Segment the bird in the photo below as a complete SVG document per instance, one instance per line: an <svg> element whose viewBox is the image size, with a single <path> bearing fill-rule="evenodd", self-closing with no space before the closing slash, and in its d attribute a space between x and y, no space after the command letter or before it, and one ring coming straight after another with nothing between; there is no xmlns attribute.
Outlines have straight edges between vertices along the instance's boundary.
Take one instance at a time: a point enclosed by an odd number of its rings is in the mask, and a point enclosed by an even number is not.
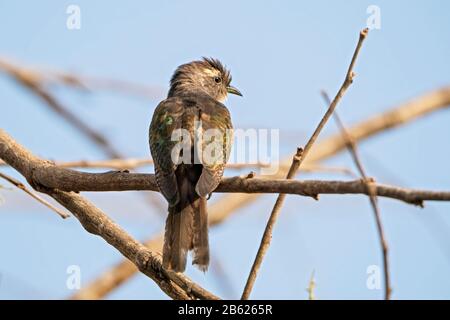
<svg viewBox="0 0 450 320"><path fill-rule="evenodd" d="M149 130L149 145L154 164L156 182L160 191L168 203L168 213L166 221L162 256L163 268L177 272L184 272L186 268L187 254L192 250L193 256L192 263L203 272L207 271L210 259L209 250L207 201L220 182L230 154L233 128L230 113L224 103L228 94L243 95L240 91L231 85L232 77L230 71L217 59L204 57L200 60L196 60L179 66L172 75L167 98L159 103L154 111ZM211 130L213 134L207 135Z"/></svg>

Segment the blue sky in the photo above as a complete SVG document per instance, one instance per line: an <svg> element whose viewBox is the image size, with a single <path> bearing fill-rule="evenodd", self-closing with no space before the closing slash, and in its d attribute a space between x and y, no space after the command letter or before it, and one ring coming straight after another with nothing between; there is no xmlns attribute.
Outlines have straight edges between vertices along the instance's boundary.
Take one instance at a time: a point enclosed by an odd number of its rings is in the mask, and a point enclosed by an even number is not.
<svg viewBox="0 0 450 320"><path fill-rule="evenodd" d="M163 96L172 72L180 64L204 56L218 57L232 70L234 84L244 93L244 98L232 97L227 101L235 127L281 129L281 154L288 155L305 142L325 110L319 91L324 88L333 95L342 82L360 30L366 24L368 5L378 5L381 10L381 29L371 31L355 68L357 78L338 108L345 123L355 123L415 96L450 83L450 24L447 13L450 8L448 1L265 1L219 1L135 1L122 4L103 1L54 1L33 2L18 1L0 1L0 56L12 58L27 64L137 82L162 88L161 96L152 99L102 91L90 94L62 88L54 89L59 98L81 117L106 134L123 153L135 157L148 156L147 129L154 107ZM378 299L383 291L366 289L367 266L380 264L381 259L374 220L367 199L360 196L322 196L319 201L289 196L275 229L273 241L254 288L253 298L305 299L310 273L315 270L317 286L316 294L319 299ZM102 240L85 232L74 218L62 221L18 191L0 189L4 202L0 207L0 298L64 298L72 293L66 286L66 267L74 264L80 266L84 285L122 257ZM421 209L383 198L380 204L390 250L393 298L450 298L450 279L447 271L450 266L449 203L429 203ZM360 145L360 152L369 174L381 182L419 188L450 189L449 161L450 113L444 110L401 128L368 140ZM0 126L37 155L57 160L102 159L104 154L44 107L41 102L1 74L0 79ZM244 285L275 196L265 194L256 204L242 209L225 223L211 230L211 251L229 277L229 288L224 288L215 271L203 274L192 268L186 272L197 281L225 298L238 297ZM137 238L142 240L159 231L164 224L164 214L148 207L140 193L85 194ZM108 298L166 298L150 280L139 274ZM69 4L79 5L81 10L81 30L66 29L66 9ZM351 166L350 156L344 153L325 161L329 166ZM309 174L305 177L345 179L337 175ZM323 131L323 137L337 131L331 121Z"/></svg>

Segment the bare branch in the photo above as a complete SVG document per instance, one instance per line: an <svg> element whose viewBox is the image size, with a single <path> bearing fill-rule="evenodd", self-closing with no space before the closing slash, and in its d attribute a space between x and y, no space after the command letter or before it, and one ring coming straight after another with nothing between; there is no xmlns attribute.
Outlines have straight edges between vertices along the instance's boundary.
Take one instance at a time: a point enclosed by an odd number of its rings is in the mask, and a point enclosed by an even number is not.
<svg viewBox="0 0 450 320"><path fill-rule="evenodd" d="M110 269L104 272L97 278L86 286L82 288L69 298L72 300L96 300L101 299L111 292L113 288L116 288L135 275L138 270L136 266L129 259L124 259L119 263L115 265ZM163 235L161 234L144 243L144 246L150 250L160 252L163 244Z"/></svg>
<svg viewBox="0 0 450 320"><path fill-rule="evenodd" d="M153 160L146 158L130 158L122 159L97 160L60 161L53 161L53 163L59 167L66 168L88 168L95 169L108 168L122 171L136 169L144 166L153 165ZM346 175L356 178L357 176L351 169L344 167L326 166L315 164L307 164L301 169L305 172L315 172L334 173ZM225 165L227 169L235 169L239 170L249 168L264 168L269 166L269 164L263 163L229 163ZM4 161L0 160L0 166L8 166Z"/></svg>
<svg viewBox="0 0 450 320"><path fill-rule="evenodd" d="M427 93L385 111L347 129L355 141L361 141L365 139L419 119L434 112L447 108L450 104L450 87L447 86ZM125 258L123 261L115 265L76 293L73 298L80 298L99 299L105 296L125 282L137 272L136 267ZM238 209L251 204L258 199L258 194L248 194L234 194L223 197L211 205L209 209L210 215L209 220L210 226L219 224L234 214ZM314 145L305 164L313 164L328 158L340 152L346 147L342 134L338 133L324 140L320 141ZM430 194L421 194L421 197L404 198L404 195L417 194L403 188L402 195L403 200L410 199L406 202L420 205L425 198L430 200ZM160 250L163 241L162 233L147 240L144 244L152 250ZM438 196L434 200L450 199L450 194L443 193L432 197ZM279 172L269 178L282 178L283 171ZM380 188L376 192L380 197ZM393 190L393 194L398 194L397 190ZM283 163L291 160L286 158Z"/></svg>
<svg viewBox="0 0 450 320"><path fill-rule="evenodd" d="M2 178L26 193L36 200L55 212L61 217L64 219L69 217L70 215L54 206L50 203L38 195L29 190L24 184L12 177L0 172L0 178Z"/></svg>
<svg viewBox="0 0 450 320"><path fill-rule="evenodd" d="M32 174L33 182L46 188L80 192L85 191L135 191L140 190L159 191L154 174L130 173L115 171L103 173L88 173L54 166L51 162L45 161L34 167ZM252 178L236 176L236 177L223 178L215 192L220 193L278 193L293 194L315 198L320 194L369 194L363 180L344 181L322 180L311 180L273 179ZM450 192L440 191L432 191L411 189L379 184L374 184L374 189L378 196L396 199L411 204L422 206L424 201L450 201ZM228 202L228 207L233 204Z"/></svg>
<svg viewBox="0 0 450 320"><path fill-rule="evenodd" d="M48 107L74 127L91 141L103 150L109 157L116 158L123 158L123 156L119 150L114 147L104 135L89 125L74 113L67 108L44 86L46 77L46 75L35 71L31 69L21 67L4 60L0 59L0 69L11 75L17 82L44 101L46 106ZM152 204L161 207L160 203L154 199L149 195Z"/></svg>
<svg viewBox="0 0 450 320"><path fill-rule="evenodd" d="M121 80L82 75L60 70L45 68L39 68L27 66L12 60L0 57L0 69L7 70L19 70L23 73L26 73L30 77L37 79L43 84L60 84L78 89L91 91L96 90L109 90L115 92L119 92L127 94L135 95L157 100L161 99L164 95L163 88L158 86L153 86Z"/></svg>
<svg viewBox="0 0 450 320"><path fill-rule="evenodd" d="M114 158L120 158L121 154L113 147L103 135L92 128L82 120L75 114L70 111L54 96L46 89L44 87L41 82L41 77L29 71L16 68L14 65L9 65L0 60L0 68L9 73L17 82L44 101L46 106L47 106L53 111L64 119L101 148L102 148L107 155Z"/></svg>
<svg viewBox="0 0 450 320"><path fill-rule="evenodd" d="M382 222L373 179L368 179L358 153L356 144L346 129L337 112L333 114L340 131L347 143L347 147L358 170L366 186L376 222L382 253L384 270L385 290L385 300L389 300L391 292L389 265L388 247ZM329 104L330 100L326 92L323 90L322 94L327 104Z"/></svg>
<svg viewBox="0 0 450 320"><path fill-rule="evenodd" d="M291 166L286 177L288 179L292 179L296 174L298 169L309 152L323 128L334 111L338 103L353 81L354 76L353 69L363 42L368 34L368 29L365 29L360 32L359 40L354 53L344 81L341 87L312 135L308 141L304 149L298 149L296 155L294 155ZM272 237L272 231L285 199L286 194L280 193L273 208L268 221L256 256L247 280L241 299L245 300L249 298L251 292L258 272L267 251L270 245Z"/></svg>
<svg viewBox="0 0 450 320"><path fill-rule="evenodd" d="M380 114L359 123L353 126L348 127L347 130L353 138L355 142L360 141L373 136L378 133L384 132L418 119L438 110L447 109L450 105L450 85L436 90L429 92L399 105ZM346 148L346 141L339 132L313 146L306 163L319 161L334 155Z"/></svg>
<svg viewBox="0 0 450 320"><path fill-rule="evenodd" d="M78 194L73 192L68 192L56 189L46 187L34 179L34 171L38 168L48 166L49 163L38 158L33 155L17 143L8 135L4 131L0 129L0 157L11 166L21 173L33 187L38 191L48 194L74 214L74 215L88 232L100 236L119 251L128 259L133 262L140 271L152 279L166 294L175 299L219 299L216 296L197 285L184 275L166 270L162 267L160 255L154 253L129 235L103 212Z"/></svg>

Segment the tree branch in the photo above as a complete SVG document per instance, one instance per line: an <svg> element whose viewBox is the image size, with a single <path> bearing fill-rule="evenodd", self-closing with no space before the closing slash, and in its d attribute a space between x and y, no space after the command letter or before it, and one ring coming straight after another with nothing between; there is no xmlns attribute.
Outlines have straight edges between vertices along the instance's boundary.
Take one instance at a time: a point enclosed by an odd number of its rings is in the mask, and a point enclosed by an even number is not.
<svg viewBox="0 0 450 320"><path fill-rule="evenodd" d="M123 172L89 173L58 167L47 161L40 160L41 162L35 165L30 175L34 183L49 189L58 189L64 191L89 192L114 191L159 191L154 174L130 173ZM344 181L324 180L300 180L250 178L237 176L235 177L223 178L215 193L279 193L292 194L316 198L321 194L360 194L369 195L363 180ZM374 190L378 196L396 199L411 204L422 206L424 201L450 201L450 192L411 189L381 184L374 184ZM0 130L0 144L2 135Z"/></svg>
<svg viewBox="0 0 450 320"><path fill-rule="evenodd" d="M120 170L131 170L146 166L153 165L153 160L148 158L114 158L116 159L98 160L87 160L65 161L53 161L58 167L67 168L84 168L99 169L106 168ZM338 173L356 177L356 174L346 167L340 167L326 166L315 164L310 164L303 167L303 171L312 172L319 172ZM232 169L261 168L265 168L271 165L267 163L226 163L226 169ZM0 160L0 166L4 166L8 165L4 161Z"/></svg>
<svg viewBox="0 0 450 320"><path fill-rule="evenodd" d="M298 149L296 154L293 158L291 166L285 179L292 179L296 174L298 169L314 144L320 133L337 106L337 105L353 81L354 76L353 69L362 45L368 33L368 29L366 28L360 32L359 39L344 81L342 85L330 105L327 111L319 123L314 132L303 149ZM267 251L270 245L272 237L272 231L280 212L286 196L284 193L280 193L273 208L268 221L256 256L247 280L241 299L245 300L249 298L251 292L258 272Z"/></svg>
<svg viewBox="0 0 450 320"><path fill-rule="evenodd" d="M40 73L34 70L13 64L0 58L0 69L6 72L12 77L21 85L43 101L48 108L65 120L96 145L106 154L110 157L119 159L124 157L121 153L103 134L87 123L75 113L72 112L54 95L45 86L47 77L45 73ZM67 73L63 78L58 78L59 80L64 79L69 83L74 83L81 80L75 77L71 79ZM162 209L161 203L153 199L153 195L149 195L149 199L152 204Z"/></svg>
<svg viewBox="0 0 450 320"><path fill-rule="evenodd" d="M60 84L86 91L101 90L109 90L115 92L119 92L127 94L136 95L156 100L163 98L164 94L163 88L158 86L151 86L139 83L131 82L122 80L105 78L89 76L71 73L66 71L44 68L37 68L29 66L25 66L22 64L0 56L0 68L8 72L11 70L17 70L28 75L28 77L32 77L39 80L42 84Z"/></svg>
<svg viewBox="0 0 450 320"><path fill-rule="evenodd" d="M77 193L64 191L43 185L34 176L35 169L49 166L49 163L36 157L14 141L6 132L0 129L0 158L20 172L37 191L45 193L49 195L62 205L72 212L86 230L91 233L101 237L119 251L128 259L133 262L140 271L152 279L166 294L175 299L217 299L219 298L193 282L188 278L181 274L166 270L162 266L161 258L129 235L103 212Z"/></svg>
<svg viewBox="0 0 450 320"><path fill-rule="evenodd" d="M378 234L380 239L380 244L382 251L382 257L384 270L385 290L385 300L389 300L391 292L389 264L388 247L382 222L376 193L373 179L368 179L366 173L359 156L356 144L346 129L342 121L337 112L335 112L334 117L337 125L342 135L347 143L347 147L358 170L366 186L371 206L373 210L374 216L376 222ZM330 99L324 90L322 94L326 102L329 104Z"/></svg>
<svg viewBox="0 0 450 320"><path fill-rule="evenodd" d="M45 102L45 104L51 110L64 119L104 151L109 156L116 158L122 157L119 151L114 148L109 142L104 135L97 131L86 123L74 113L67 108L48 90L44 86L42 82L43 78L40 74L26 69L21 68L0 59L0 69L6 72L25 88Z"/></svg>
<svg viewBox="0 0 450 320"><path fill-rule="evenodd" d="M392 108L378 115L374 116L347 129L355 141L360 141L389 130L419 119L434 112L447 108L450 104L450 87L448 86L427 93ZM100 275L94 280L77 292L73 297L77 299L99 299L105 296L125 282L137 272L136 266L125 259ZM222 197L209 207L209 225L213 226L221 223L235 213L238 209L251 204L258 199L258 194L234 194ZM313 164L326 159L342 151L345 147L345 142L341 134L337 133L321 141L314 145L305 164ZM152 250L161 250L163 238L160 234L146 240L145 245ZM431 200L428 194L424 194L418 199L411 199L410 203L414 203L420 205L425 198ZM448 200L448 194L443 193L434 200ZM270 178L281 178L282 171ZM403 190L403 194L409 194L408 190Z"/></svg>

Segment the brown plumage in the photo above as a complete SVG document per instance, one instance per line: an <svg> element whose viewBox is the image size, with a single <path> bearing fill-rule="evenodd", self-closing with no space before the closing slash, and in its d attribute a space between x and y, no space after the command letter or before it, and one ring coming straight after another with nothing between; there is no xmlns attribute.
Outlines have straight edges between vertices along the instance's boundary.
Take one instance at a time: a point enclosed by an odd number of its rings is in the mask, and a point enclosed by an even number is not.
<svg viewBox="0 0 450 320"><path fill-rule="evenodd" d="M232 125L228 109L221 103L229 93L241 95L239 91L230 85L231 79L230 73L217 59L204 59L179 66L172 77L168 98L160 103L155 110L150 127L150 148L155 164L155 174L158 185L169 205L165 232L163 252L163 267L180 272L185 271L187 252L193 250L193 264L197 265L201 270L206 271L209 264L208 223L206 199L213 192L220 182L230 150ZM197 140L210 129L220 133L213 138ZM182 129L183 139L174 139L173 133ZM208 157L207 151L211 146L215 146L214 156Z"/></svg>

